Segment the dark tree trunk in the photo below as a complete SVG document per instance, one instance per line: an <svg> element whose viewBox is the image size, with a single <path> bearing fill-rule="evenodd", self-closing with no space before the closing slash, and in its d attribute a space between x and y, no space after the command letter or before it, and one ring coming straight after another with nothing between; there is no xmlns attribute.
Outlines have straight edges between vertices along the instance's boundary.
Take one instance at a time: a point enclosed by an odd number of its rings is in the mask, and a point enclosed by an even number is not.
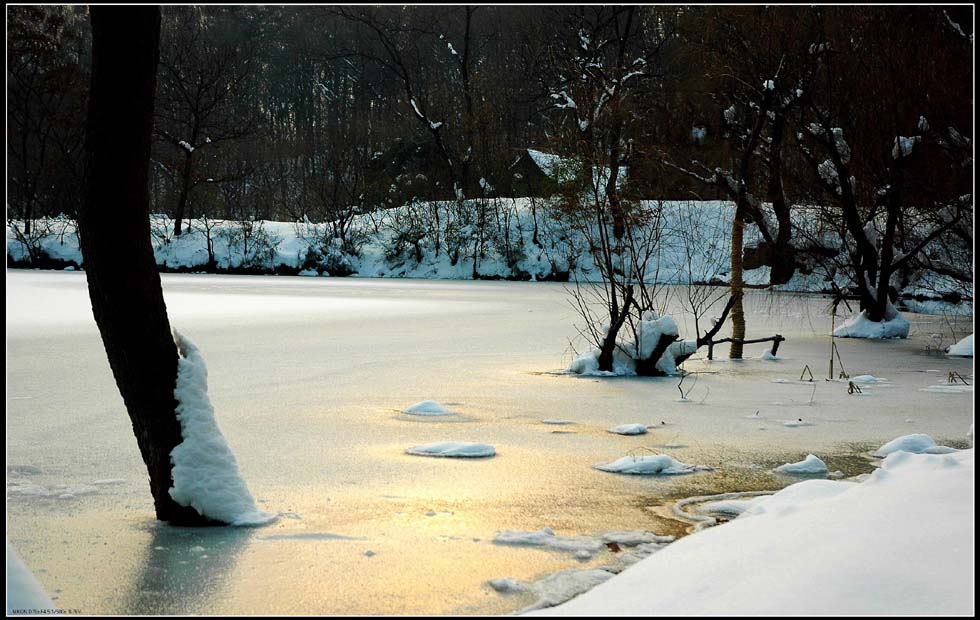
<svg viewBox="0 0 980 620"><path fill-rule="evenodd" d="M787 283L795 273L796 265L795 251L791 242L792 225L790 215L790 208L786 199L783 181L782 158L782 144L784 132L785 119L782 112L776 114L772 124L770 173L768 191L769 197L777 222L777 233L771 247L769 256L770 274L770 284L774 285Z"/></svg>
<svg viewBox="0 0 980 620"><path fill-rule="evenodd" d="M157 518L179 525L202 525L210 522L191 508L180 506L168 495L173 483L170 453L182 440L174 393L176 382L178 355L166 312L161 283L150 242L148 175L161 16L159 7L127 7L93 6L90 10L93 37L92 52L92 77L86 133L86 196L79 220L83 256L93 311L116 383L124 400L149 477Z"/></svg>
<svg viewBox="0 0 980 620"><path fill-rule="evenodd" d="M649 358L636 360L636 371L638 376L665 376L665 373L656 366L667 350L673 343L680 339L676 336L669 336L665 334L661 334Z"/></svg>
<svg viewBox="0 0 980 620"><path fill-rule="evenodd" d="M186 208L189 192L191 176L193 165L192 160L193 154L190 152L185 152L185 160L181 177L181 185L175 217L174 236L180 236L182 233L182 222L186 213Z"/></svg>

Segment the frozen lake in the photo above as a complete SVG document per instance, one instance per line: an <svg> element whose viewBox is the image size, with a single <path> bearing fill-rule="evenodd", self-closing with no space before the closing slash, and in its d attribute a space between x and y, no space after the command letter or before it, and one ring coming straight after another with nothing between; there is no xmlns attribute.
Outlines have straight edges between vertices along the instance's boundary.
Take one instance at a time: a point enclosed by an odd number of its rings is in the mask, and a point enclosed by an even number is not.
<svg viewBox="0 0 980 620"><path fill-rule="evenodd" d="M812 452L849 476L872 469L863 454L900 435L926 432L941 442L962 442L972 421L972 392L928 391L951 371L972 375L972 359L949 359L926 350L935 333L954 343L946 317L908 314L913 333L907 341L836 341L847 372L888 379L849 396L846 383L826 382L830 322L826 297L760 293L749 295L747 315L749 337L783 334L779 362L757 359L769 344L747 346L745 361L690 359L684 367L700 373L687 402L680 402L676 378L586 378L549 374L569 364L577 320L561 284L195 275L163 275L171 322L201 348L208 362L210 393L216 416L261 509L282 515L267 528L176 529L155 523L145 471L91 314L83 273L7 271L7 537L59 606L89 614L428 614L509 613L534 601L530 594L499 595L485 582L502 576L528 581L560 569L607 565L611 551L581 561L568 553L492 543L498 531L550 528L567 537L624 529L681 535L686 525L668 518L665 509L676 498L726 491L776 489L799 479L769 471ZM645 447L667 453L683 462L711 466L715 471L672 477L621 476L591 468ZM475 441L496 446L496 457L470 461L410 456L404 449L437 441ZM399 411L426 398L437 400L457 415L419 418ZM605 430L629 422L657 426L644 436L619 436ZM970 316L950 320L957 339L972 331ZM807 363L819 381L808 385L796 381ZM675 310L682 336L694 337L680 313ZM543 424L547 418L575 422L567 425Z"/></svg>

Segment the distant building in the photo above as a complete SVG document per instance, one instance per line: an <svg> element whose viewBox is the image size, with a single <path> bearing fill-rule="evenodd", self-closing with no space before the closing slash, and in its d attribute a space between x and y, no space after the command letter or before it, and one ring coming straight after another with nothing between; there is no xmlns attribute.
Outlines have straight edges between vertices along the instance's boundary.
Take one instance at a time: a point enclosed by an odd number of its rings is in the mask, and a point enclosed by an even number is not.
<svg viewBox="0 0 980 620"><path fill-rule="evenodd" d="M559 193L564 186L583 181L581 173L582 165L577 159L528 148L522 149L509 169L511 193L513 197L524 197L528 196L545 197ZM594 167L589 178L594 179L603 187L609 176L609 169ZM628 172L627 167L621 166L616 186L621 187L625 184Z"/></svg>

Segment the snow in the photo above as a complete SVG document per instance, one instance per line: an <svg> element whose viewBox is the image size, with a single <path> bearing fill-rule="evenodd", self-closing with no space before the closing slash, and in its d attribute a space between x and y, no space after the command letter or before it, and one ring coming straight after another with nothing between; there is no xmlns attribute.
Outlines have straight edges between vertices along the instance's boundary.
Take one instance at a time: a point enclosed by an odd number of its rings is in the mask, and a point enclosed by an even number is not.
<svg viewBox="0 0 980 620"><path fill-rule="evenodd" d="M711 469L704 466L692 465L680 462L665 454L658 454L654 455L634 456L629 455L605 464L598 464L593 467L599 470L614 473L640 475L676 475L693 473L697 471L707 471Z"/></svg>
<svg viewBox="0 0 980 620"><path fill-rule="evenodd" d="M420 456L463 458L478 458L491 457L496 454L494 447L490 445L481 443L461 442L450 442L439 442L416 446L405 450L408 454Z"/></svg>
<svg viewBox="0 0 980 620"><path fill-rule="evenodd" d="M623 435L639 435L648 433L646 425L637 423L635 424L625 424L606 429L611 433Z"/></svg>
<svg viewBox="0 0 980 620"><path fill-rule="evenodd" d="M572 425L576 423L570 420L560 419L543 419L542 422L543 424L554 425Z"/></svg>
<svg viewBox="0 0 980 620"><path fill-rule="evenodd" d="M852 338L881 339L903 339L909 337L910 323L889 303L889 309L886 313L886 319L880 322L871 321L868 317L866 310L856 314L834 330L833 335L837 337Z"/></svg>
<svg viewBox="0 0 980 620"><path fill-rule="evenodd" d="M924 434L910 434L895 439L885 444L873 453L875 457L886 457L891 454L897 452L906 452L918 454L922 453L931 454L943 454L955 451L955 449L944 446L939 446L931 436Z"/></svg>
<svg viewBox="0 0 980 620"><path fill-rule="evenodd" d="M12 547L8 539L6 545L6 612L8 616L16 614L21 615L25 613L43 613L57 608L45 592L43 588Z"/></svg>
<svg viewBox="0 0 980 620"><path fill-rule="evenodd" d="M954 357L973 357L974 343L974 335L970 334L953 345L947 350L947 355Z"/></svg>
<svg viewBox="0 0 980 620"><path fill-rule="evenodd" d="M452 415L452 412L444 408L441 404L434 400L425 400L409 406L401 412L409 415L430 416L439 416Z"/></svg>
<svg viewBox="0 0 980 620"><path fill-rule="evenodd" d="M545 548L556 551L587 555L590 557L602 550L605 546L602 540L593 537L583 536L567 537L556 535L550 526L537 531L521 531L505 530L497 534L493 540L494 543L504 545L528 546Z"/></svg>
<svg viewBox="0 0 980 620"><path fill-rule="evenodd" d="M528 154L545 175L553 179L559 183L566 183L575 180L577 166L573 160L553 154L532 149L528 149Z"/></svg>
<svg viewBox="0 0 980 620"><path fill-rule="evenodd" d="M816 425L813 422L805 421L801 418L796 420L783 421L783 426L793 428L797 427L812 426Z"/></svg>
<svg viewBox="0 0 980 620"><path fill-rule="evenodd" d="M771 349L766 349L759 358L766 361L778 361L781 359L777 356L772 354Z"/></svg>
<svg viewBox="0 0 980 620"><path fill-rule="evenodd" d="M775 468L774 471L778 473L793 474L820 474L827 473L828 469L824 461L812 454L808 454L804 460L794 463L788 463Z"/></svg>
<svg viewBox="0 0 980 620"><path fill-rule="evenodd" d="M724 615L736 610L743 615L973 614L974 570L973 449L948 455L891 454L865 482L814 480L797 483L759 502L730 523L688 536L567 603L533 615L657 615L690 614Z"/></svg>
<svg viewBox="0 0 980 620"><path fill-rule="evenodd" d="M462 258L454 263L445 251L436 256L433 238L422 238L420 259L410 250L392 254L400 223L438 210L443 221L456 221L460 204L448 201L406 204L355 215L350 224L352 238L364 240L357 254L346 254L332 234L331 223L249 221L254 233L246 254L242 239L243 223L232 220L192 220L182 236L172 236L173 220L160 214L151 215L152 244L157 264L164 270L221 272L246 268L268 273L279 272L328 275L340 264L359 278L471 279L473 275L472 248L462 247ZM492 198L465 200L468 209L479 205L511 214L505 221L510 225L509 239L518 241L510 253L496 243L487 244L477 266L482 276L543 280L565 272L582 283L600 280L600 272L587 250L588 242L580 232L569 231L566 221L549 216L558 199ZM687 284L690 280L728 282L728 262L711 258L729 254L730 232L717 223L731 220L735 206L730 201L643 201L643 208L662 210L664 235L655 255L647 264L646 279L664 284ZM83 265L75 223L68 217L35 220L33 243L38 251L75 267ZM925 272L915 274L901 293L909 307L929 313L943 313L950 309L908 299L908 295L925 294L932 296L959 289L955 282L936 278ZM810 208L801 205L793 210L794 225L829 247L837 246L836 234L824 228ZM30 253L14 229L23 223L7 220L7 254L11 261L26 261ZM820 291L828 286L821 276L798 273L779 290ZM559 175L575 172L575 162L538 151L532 151L546 171ZM692 259L681 231L689 228L692 220L701 222L698 237L704 239ZM746 283L769 284L769 267L762 267L744 272ZM757 244L762 238L753 225L746 229L746 246ZM526 232L538 226L540 246ZM972 304L960 304L958 312L972 313ZM209 266L208 236L216 264ZM846 274L835 277L838 285L846 286ZM607 173L598 170L597 177L607 177ZM515 263L506 257L522 257Z"/></svg>
<svg viewBox="0 0 980 620"><path fill-rule="evenodd" d="M503 593L510 593L514 592L523 593L527 592L535 594L537 598L536 602L519 611L521 613L555 606L565 602L591 589L613 577L613 573L602 569L566 569L552 574L538 581L527 583L522 583L510 578L492 580L487 583L497 591Z"/></svg>
<svg viewBox="0 0 980 620"><path fill-rule="evenodd" d="M243 526L261 525L276 520L276 515L259 511L242 477L233 453L218 427L208 395L206 364L201 351L189 340L174 329L174 337L180 357L178 361L178 373L174 395L177 402L176 413L180 422L183 441L171 451L174 485L169 494L179 505L192 507L201 515L230 525Z"/></svg>

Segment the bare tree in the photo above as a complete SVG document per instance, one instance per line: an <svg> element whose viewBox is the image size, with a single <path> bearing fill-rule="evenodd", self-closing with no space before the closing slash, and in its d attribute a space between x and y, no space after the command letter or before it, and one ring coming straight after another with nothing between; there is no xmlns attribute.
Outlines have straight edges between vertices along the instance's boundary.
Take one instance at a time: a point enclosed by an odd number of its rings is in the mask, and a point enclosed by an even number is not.
<svg viewBox="0 0 980 620"><path fill-rule="evenodd" d="M124 400L148 474L157 518L177 525L203 525L213 523L190 507L178 505L168 493L173 485L171 452L182 440L175 399L178 355L169 323L160 280L151 247L148 216L148 171L153 120L153 106L159 48L160 16L159 7L94 7L90 9L93 38L93 66L86 137L87 191L80 219L81 241L93 311L118 388Z"/></svg>

